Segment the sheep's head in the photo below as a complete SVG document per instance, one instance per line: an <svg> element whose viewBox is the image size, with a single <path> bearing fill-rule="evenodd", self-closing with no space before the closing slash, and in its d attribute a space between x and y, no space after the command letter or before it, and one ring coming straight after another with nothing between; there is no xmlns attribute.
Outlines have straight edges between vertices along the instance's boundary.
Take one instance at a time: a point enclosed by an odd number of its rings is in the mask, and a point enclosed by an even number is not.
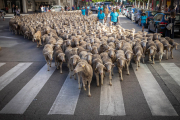
<svg viewBox="0 0 180 120"><path fill-rule="evenodd" d="M79 62L75 68L74 71L74 73L77 73L85 70L86 66L87 63L83 62Z"/></svg>
<svg viewBox="0 0 180 120"><path fill-rule="evenodd" d="M173 46L175 49L176 50L177 50L177 46L180 45L178 43L174 42Z"/></svg>
<svg viewBox="0 0 180 120"><path fill-rule="evenodd" d="M102 76L105 69L106 71L106 68L102 63L98 62L96 65L96 66L95 70L98 71Z"/></svg>
<svg viewBox="0 0 180 120"><path fill-rule="evenodd" d="M59 53L58 56L59 60L63 61L64 63L65 61L65 54L63 53Z"/></svg>
<svg viewBox="0 0 180 120"><path fill-rule="evenodd" d="M168 52L170 52L170 51L172 47L173 46L169 44L167 45L163 45L167 48Z"/></svg>
<svg viewBox="0 0 180 120"><path fill-rule="evenodd" d="M92 64L92 56L93 54L89 52L88 52L86 56L87 56L87 60L89 64Z"/></svg>
<svg viewBox="0 0 180 120"><path fill-rule="evenodd" d="M148 54L153 55L156 50L157 50L156 47L152 46L151 46L147 49L151 52Z"/></svg>
<svg viewBox="0 0 180 120"><path fill-rule="evenodd" d="M103 65L106 67L107 72L111 72L111 71L115 66L112 62L108 62Z"/></svg>
<svg viewBox="0 0 180 120"><path fill-rule="evenodd" d="M127 60L126 58L117 58L117 60L116 60L119 64L122 69L124 67Z"/></svg>
<svg viewBox="0 0 180 120"><path fill-rule="evenodd" d="M80 57L78 55L75 55L71 56L70 60L71 59L74 66L77 64L78 60L80 60Z"/></svg>
<svg viewBox="0 0 180 120"><path fill-rule="evenodd" d="M108 53L110 58L114 58L115 56L115 49L111 48L109 50L108 48Z"/></svg>

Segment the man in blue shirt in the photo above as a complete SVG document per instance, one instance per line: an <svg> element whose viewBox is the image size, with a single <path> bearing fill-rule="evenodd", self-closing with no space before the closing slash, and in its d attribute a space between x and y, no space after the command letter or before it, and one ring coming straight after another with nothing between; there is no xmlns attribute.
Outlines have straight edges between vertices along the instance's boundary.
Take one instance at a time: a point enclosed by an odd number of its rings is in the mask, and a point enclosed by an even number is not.
<svg viewBox="0 0 180 120"><path fill-rule="evenodd" d="M99 12L97 17L99 22L101 22L103 25L104 23L105 14L102 12L102 9L100 9L100 14Z"/></svg>
<svg viewBox="0 0 180 120"><path fill-rule="evenodd" d="M86 5L85 9L85 13L87 17L89 14L89 10Z"/></svg>
<svg viewBox="0 0 180 120"><path fill-rule="evenodd" d="M82 11L82 15L86 16L85 15L85 11L84 6L81 11Z"/></svg>
<svg viewBox="0 0 180 120"><path fill-rule="evenodd" d="M113 22L113 25L116 25L118 21L119 23L120 21L118 19L119 14L117 13L115 8L113 8L113 12L111 12L110 17L110 21Z"/></svg>

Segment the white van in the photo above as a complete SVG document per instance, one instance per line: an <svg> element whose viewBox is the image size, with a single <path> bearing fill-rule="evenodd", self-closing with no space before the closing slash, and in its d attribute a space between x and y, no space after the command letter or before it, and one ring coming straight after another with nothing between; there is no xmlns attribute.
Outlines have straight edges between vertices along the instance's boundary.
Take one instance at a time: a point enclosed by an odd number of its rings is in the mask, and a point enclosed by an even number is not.
<svg viewBox="0 0 180 120"><path fill-rule="evenodd" d="M53 7L49 10L53 12L58 12L62 10L62 6L56 5L52 6Z"/></svg>

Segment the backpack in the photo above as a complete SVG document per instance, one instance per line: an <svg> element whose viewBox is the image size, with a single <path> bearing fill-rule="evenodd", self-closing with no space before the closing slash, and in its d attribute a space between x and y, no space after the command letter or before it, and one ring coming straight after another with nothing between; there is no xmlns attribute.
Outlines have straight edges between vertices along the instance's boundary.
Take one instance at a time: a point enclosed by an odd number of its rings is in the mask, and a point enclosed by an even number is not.
<svg viewBox="0 0 180 120"><path fill-rule="evenodd" d="M170 23L165 27L169 30L172 30L173 25L172 21L172 17L171 19L171 23Z"/></svg>

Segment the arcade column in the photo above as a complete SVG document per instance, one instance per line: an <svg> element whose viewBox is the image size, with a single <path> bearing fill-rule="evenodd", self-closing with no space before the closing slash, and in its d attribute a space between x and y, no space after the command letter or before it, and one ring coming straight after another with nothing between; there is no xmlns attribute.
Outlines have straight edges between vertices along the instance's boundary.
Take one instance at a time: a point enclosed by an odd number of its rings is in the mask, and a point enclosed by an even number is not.
<svg viewBox="0 0 180 120"><path fill-rule="evenodd" d="M27 1L26 0L22 0L23 8L23 13L27 13Z"/></svg>

